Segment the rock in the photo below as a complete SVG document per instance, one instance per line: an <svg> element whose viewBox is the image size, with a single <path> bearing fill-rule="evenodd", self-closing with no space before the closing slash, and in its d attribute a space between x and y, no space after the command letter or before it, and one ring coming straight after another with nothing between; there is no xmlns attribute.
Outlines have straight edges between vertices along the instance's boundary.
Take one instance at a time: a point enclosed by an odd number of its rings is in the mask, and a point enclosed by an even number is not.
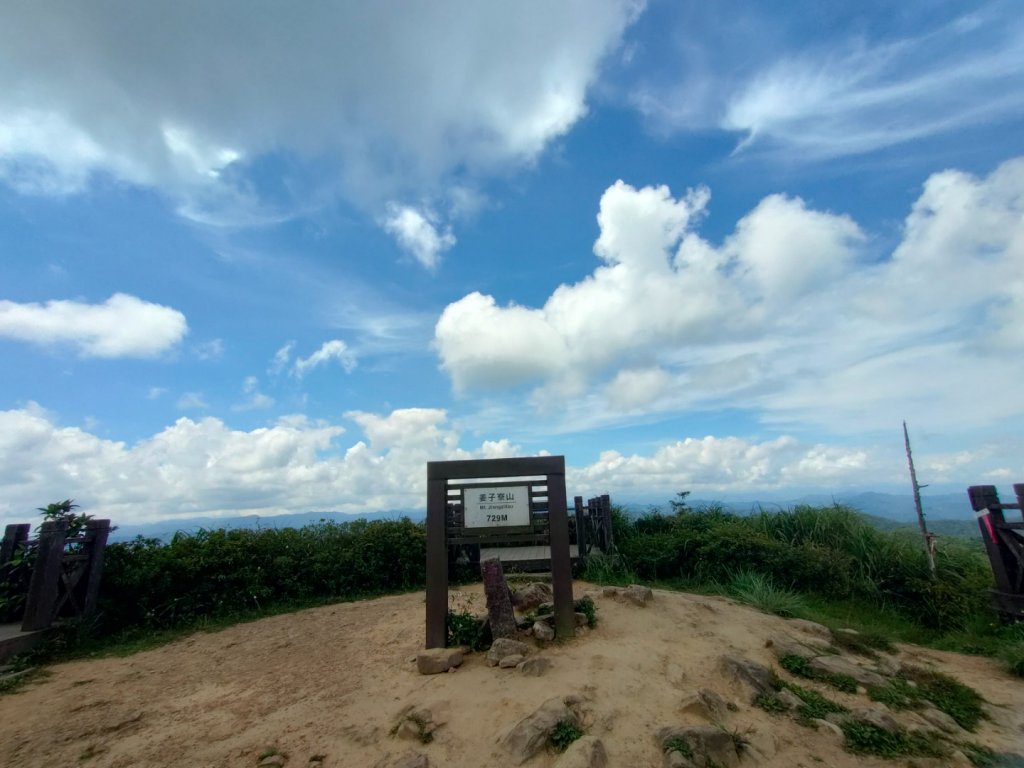
<svg viewBox="0 0 1024 768"><path fill-rule="evenodd" d="M433 710L429 708L411 706L407 707L400 713L392 730L392 734L397 738L426 743L430 741L434 732L449 719L449 707L443 703Z"/></svg>
<svg viewBox="0 0 1024 768"><path fill-rule="evenodd" d="M723 655L719 661L719 668L727 678L752 688L755 694L774 694L775 674L764 666L744 657L732 655Z"/></svg>
<svg viewBox="0 0 1024 768"><path fill-rule="evenodd" d="M826 734L835 741L836 744L842 744L845 740L844 732L840 726L827 720L816 718L811 720L822 733Z"/></svg>
<svg viewBox="0 0 1024 768"><path fill-rule="evenodd" d="M833 638L832 633L828 628L821 624L807 620L801 619L789 619L786 623L788 627L794 628L804 633L825 641L830 644Z"/></svg>
<svg viewBox="0 0 1024 768"><path fill-rule="evenodd" d="M663 764L664 768L693 768L694 764L681 753L677 751L671 751L664 754Z"/></svg>
<svg viewBox="0 0 1024 768"><path fill-rule="evenodd" d="M405 719L399 724L394 734L397 738L414 741L421 741L423 737L423 733L420 726L415 722L409 719Z"/></svg>
<svg viewBox="0 0 1024 768"><path fill-rule="evenodd" d="M517 629L509 591L500 559L493 557L485 560L481 563L481 573L484 585L490 629L494 638L505 638L515 636Z"/></svg>
<svg viewBox="0 0 1024 768"><path fill-rule="evenodd" d="M523 655L519 654L514 654L503 657L499 662L498 665L500 669L516 668L524 659Z"/></svg>
<svg viewBox="0 0 1024 768"><path fill-rule="evenodd" d="M711 689L702 688L685 698L680 706L680 711L685 714L691 714L713 723L717 723L724 719L728 713L727 704L721 696Z"/></svg>
<svg viewBox="0 0 1024 768"><path fill-rule="evenodd" d="M578 628L587 626L588 622L588 618L585 613L578 612L574 613L575 622L575 626Z"/></svg>
<svg viewBox="0 0 1024 768"><path fill-rule="evenodd" d="M631 585L620 593L627 599L637 605L644 606L653 599L653 591L647 587L639 585Z"/></svg>
<svg viewBox="0 0 1024 768"><path fill-rule="evenodd" d="M532 633L537 639L546 642L553 641L555 637L555 632L553 628L550 624L544 621L535 621L532 626Z"/></svg>
<svg viewBox="0 0 1024 768"><path fill-rule="evenodd" d="M510 599L512 606L519 611L524 612L534 609L545 603L553 601L553 594L551 585L540 582L532 582L521 587L511 594Z"/></svg>
<svg viewBox="0 0 1024 768"><path fill-rule="evenodd" d="M260 768L279 768L285 765L287 761L286 757L280 754L273 754L261 759L259 763Z"/></svg>
<svg viewBox="0 0 1024 768"><path fill-rule="evenodd" d="M529 647L526 643L506 638L498 638L493 642L491 647L486 656L486 661L489 666L497 666L503 658L507 656L516 655L523 657L527 656L529 652Z"/></svg>
<svg viewBox="0 0 1024 768"><path fill-rule="evenodd" d="M952 734L961 735L965 732L956 721L956 720L946 713L934 707L929 706L916 713L929 724L947 734Z"/></svg>
<svg viewBox="0 0 1024 768"><path fill-rule="evenodd" d="M546 747L549 738L555 727L563 721L579 726L579 717L567 704L565 699L558 697L547 700L536 711L519 721L501 740L501 745L510 755L515 765L521 765Z"/></svg>
<svg viewBox="0 0 1024 768"><path fill-rule="evenodd" d="M766 646L771 648L775 656L779 659L793 655L808 658L813 658L834 649L826 642L819 638L805 637L799 639L785 634L777 634L768 639Z"/></svg>
<svg viewBox="0 0 1024 768"><path fill-rule="evenodd" d="M682 667L675 663L671 662L667 665L665 673L667 681L675 687L680 688L685 684L686 676Z"/></svg>
<svg viewBox="0 0 1024 768"><path fill-rule="evenodd" d="M787 705L789 709L796 709L801 706L803 702L798 696L788 689L781 689L776 695L777 699Z"/></svg>
<svg viewBox="0 0 1024 768"><path fill-rule="evenodd" d="M464 656L460 648L434 648L422 651L416 656L417 668L420 674L427 675L445 672L462 664Z"/></svg>
<svg viewBox="0 0 1024 768"><path fill-rule="evenodd" d="M541 676L551 668L552 664L551 660L546 657L534 657L520 662L518 667L522 673L528 676Z"/></svg>
<svg viewBox="0 0 1024 768"><path fill-rule="evenodd" d="M857 710L848 717L866 722L890 733L897 733L904 729L899 723L888 710L879 708L866 708L868 709Z"/></svg>
<svg viewBox="0 0 1024 768"><path fill-rule="evenodd" d="M407 753L401 757L396 762L392 764L391 768L429 768L430 764L427 755L419 753Z"/></svg>
<svg viewBox="0 0 1024 768"><path fill-rule="evenodd" d="M754 763L770 761L777 753L778 749L778 740L774 734L768 730L749 730L744 734L747 744L745 752L756 758Z"/></svg>
<svg viewBox="0 0 1024 768"><path fill-rule="evenodd" d="M902 671L903 667L898 660L888 656L878 656L875 664L880 673L887 676L897 676Z"/></svg>
<svg viewBox="0 0 1024 768"><path fill-rule="evenodd" d="M712 765L722 768L738 768L740 760L733 734L714 726L677 726L658 729L657 736L658 743L663 751L673 739L681 739L689 745L693 753L692 763L701 768Z"/></svg>
<svg viewBox="0 0 1024 768"><path fill-rule="evenodd" d="M858 683L867 687L884 687L887 681L881 675L863 668L841 655L825 655L810 659L809 667L812 671L819 674L846 675L852 678Z"/></svg>
<svg viewBox="0 0 1024 768"><path fill-rule="evenodd" d="M584 736L571 744L566 751L555 763L555 768L607 768L608 764L607 754L603 743L599 738Z"/></svg>
<svg viewBox="0 0 1024 768"><path fill-rule="evenodd" d="M618 588L614 587L604 586L601 591L603 597L613 597L617 596L619 592Z"/></svg>

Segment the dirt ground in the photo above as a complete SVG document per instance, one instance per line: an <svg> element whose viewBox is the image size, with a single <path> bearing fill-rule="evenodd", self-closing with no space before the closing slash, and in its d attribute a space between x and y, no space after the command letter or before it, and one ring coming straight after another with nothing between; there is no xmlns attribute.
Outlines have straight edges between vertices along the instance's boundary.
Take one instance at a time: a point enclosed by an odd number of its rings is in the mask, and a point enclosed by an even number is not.
<svg viewBox="0 0 1024 768"><path fill-rule="evenodd" d="M224 766L254 768L269 748L287 757L287 766L392 766L408 753L425 753L431 766L466 768L513 765L498 739L550 697L576 694L586 698L586 732L603 740L611 766L660 767L663 758L653 736L658 727L696 722L679 707L696 688L711 688L736 705L722 724L757 746L740 764L784 767L903 765L907 764L846 754L834 736L751 706L750 693L722 676L717 663L723 653L741 654L769 666L775 661L765 641L795 625L724 599L658 591L646 607L604 596L596 586L576 581L574 595L592 594L598 607L598 627L575 640L536 651L552 660L554 666L540 678L487 666L483 654L470 654L455 673L421 676L413 663L424 637L424 595L419 593L319 608L191 636L161 648L126 657L73 662L53 667L50 675L14 695L0 697L0 765L24 767ZM990 716L969 739L1003 753L1024 753L1024 682L1007 674L992 660L901 645L899 660L935 667L974 687L987 699ZM443 723L428 745L391 736L397 717L409 705L430 708ZM472 589L449 593L452 604L483 611L482 592ZM850 707L869 705L866 697L820 689ZM526 764L543 768L557 765L557 754L541 753Z"/></svg>

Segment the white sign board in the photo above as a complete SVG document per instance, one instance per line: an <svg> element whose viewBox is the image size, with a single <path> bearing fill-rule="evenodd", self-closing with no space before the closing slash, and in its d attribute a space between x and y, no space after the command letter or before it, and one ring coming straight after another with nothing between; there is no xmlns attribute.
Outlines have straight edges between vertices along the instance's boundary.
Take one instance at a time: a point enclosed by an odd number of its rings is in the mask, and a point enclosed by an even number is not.
<svg viewBox="0 0 1024 768"><path fill-rule="evenodd" d="M494 528L524 526L530 525L529 486L515 487L487 487L465 488L463 492L464 528Z"/></svg>

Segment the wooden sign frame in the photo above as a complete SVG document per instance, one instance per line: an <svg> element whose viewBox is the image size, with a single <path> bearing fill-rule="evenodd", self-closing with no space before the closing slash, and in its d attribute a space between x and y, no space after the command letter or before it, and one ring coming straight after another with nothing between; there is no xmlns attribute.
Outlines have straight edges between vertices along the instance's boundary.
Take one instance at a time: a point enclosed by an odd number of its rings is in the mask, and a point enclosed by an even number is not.
<svg viewBox="0 0 1024 768"><path fill-rule="evenodd" d="M531 483L529 478L542 477L547 489L547 497L552 583L556 637L563 638L574 637L575 629L564 456L433 462L427 463L426 580L426 648L445 647L448 603L448 523L449 487L498 486L517 486Z"/></svg>

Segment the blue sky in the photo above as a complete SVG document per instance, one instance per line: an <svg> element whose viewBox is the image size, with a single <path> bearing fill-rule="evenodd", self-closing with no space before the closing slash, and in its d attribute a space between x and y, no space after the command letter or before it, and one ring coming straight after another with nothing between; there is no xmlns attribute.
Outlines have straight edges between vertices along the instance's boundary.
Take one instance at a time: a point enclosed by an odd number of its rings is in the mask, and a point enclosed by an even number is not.
<svg viewBox="0 0 1024 768"><path fill-rule="evenodd" d="M921 481L943 489L1024 481L1024 41L1024 22L1015 3L691 3L592 0L560 3L322 3L297 11L279 4L240 2L177 5L6 3L0 17L0 522L30 519L36 506L70 496L91 513L125 522L205 515L422 507L429 460L552 453L567 456L569 493L658 501L686 488L699 497L791 498L813 490L908 489L900 420L910 422Z"/></svg>

